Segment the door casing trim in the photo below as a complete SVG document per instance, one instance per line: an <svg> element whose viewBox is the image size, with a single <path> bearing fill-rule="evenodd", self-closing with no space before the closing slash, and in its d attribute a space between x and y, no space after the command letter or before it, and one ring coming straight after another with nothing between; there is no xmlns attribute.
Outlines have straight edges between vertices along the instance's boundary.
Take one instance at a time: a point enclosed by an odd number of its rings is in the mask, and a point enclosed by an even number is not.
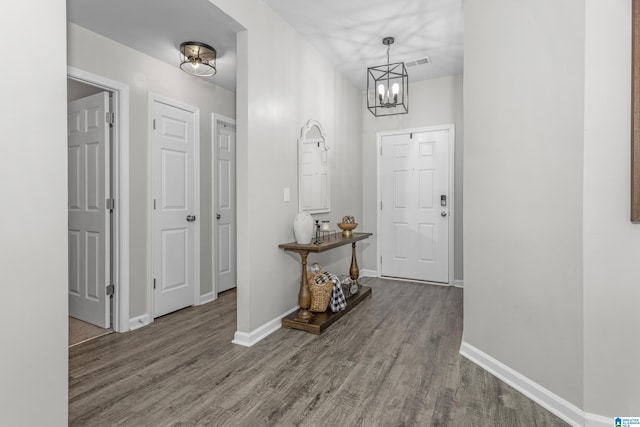
<svg viewBox="0 0 640 427"><path fill-rule="evenodd" d="M454 204L455 200L455 124L446 124L434 126L411 128L386 131L379 131L376 133L377 149L377 188L376 209L377 213L376 262L376 276L381 278L381 256L382 238L381 234L382 222L380 206L381 202L381 176L382 162L381 149L382 139L384 136L403 135L411 133L430 132L442 130L449 130L449 191L448 195L449 227L448 231L449 237L448 285L453 286L455 278L455 208Z"/></svg>
<svg viewBox="0 0 640 427"><path fill-rule="evenodd" d="M67 70L68 78L111 92L113 96L113 111L116 117L113 130L113 153L112 164L113 186L111 190L115 201L113 235L113 270L115 279L115 297L113 301L113 314L112 325L114 332L129 332L129 206L129 86L125 84L68 65Z"/></svg>

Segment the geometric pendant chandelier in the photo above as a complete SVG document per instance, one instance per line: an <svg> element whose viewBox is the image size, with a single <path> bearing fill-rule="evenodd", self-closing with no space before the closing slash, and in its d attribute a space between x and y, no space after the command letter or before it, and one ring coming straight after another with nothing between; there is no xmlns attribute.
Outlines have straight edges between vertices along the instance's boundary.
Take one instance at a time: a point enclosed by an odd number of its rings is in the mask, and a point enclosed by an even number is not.
<svg viewBox="0 0 640 427"><path fill-rule="evenodd" d="M381 42L387 46L387 64L368 68L367 73L367 106L370 112L376 117L403 114L408 114L408 98L409 94L408 81L408 76L404 62L394 63L389 63L390 46L394 43L394 37L385 37Z"/></svg>
<svg viewBox="0 0 640 427"><path fill-rule="evenodd" d="M203 77L215 75L217 71L216 68L216 59L217 53L214 48L206 44L200 42L188 41L190 42L185 42L180 45L180 68L184 71L192 75Z"/></svg>

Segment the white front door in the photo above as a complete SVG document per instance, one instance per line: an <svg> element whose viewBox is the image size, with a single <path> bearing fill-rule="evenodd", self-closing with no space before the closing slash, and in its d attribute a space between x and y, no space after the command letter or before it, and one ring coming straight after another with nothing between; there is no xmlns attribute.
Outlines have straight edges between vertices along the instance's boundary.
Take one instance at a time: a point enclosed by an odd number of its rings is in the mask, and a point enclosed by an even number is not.
<svg viewBox="0 0 640 427"><path fill-rule="evenodd" d="M232 120L219 120L216 124L216 132L214 144L214 167L213 171L214 207L214 231L213 242L215 262L214 279L216 283L216 289L218 293L236 287L237 274L236 267L236 222L235 199L236 190L235 185L235 168L236 136L235 127Z"/></svg>
<svg viewBox="0 0 640 427"><path fill-rule="evenodd" d="M106 121L106 114L109 110L109 96L106 91L68 103L68 229L69 315L104 328L110 328L110 299L106 294L106 287L109 279L110 233L110 224L106 201L110 194L109 187L109 128Z"/></svg>
<svg viewBox="0 0 640 427"><path fill-rule="evenodd" d="M196 121L194 112L154 99L152 103L152 136L151 140L152 172L152 254L154 318L191 305L195 304L196 274L196 258L198 251L196 239L196 207L195 198L196 170L195 166L196 158Z"/></svg>
<svg viewBox="0 0 640 427"><path fill-rule="evenodd" d="M391 135L381 137L381 255L381 275L385 276L445 283L449 283L449 220L449 185L449 130L441 129L426 132Z"/></svg>

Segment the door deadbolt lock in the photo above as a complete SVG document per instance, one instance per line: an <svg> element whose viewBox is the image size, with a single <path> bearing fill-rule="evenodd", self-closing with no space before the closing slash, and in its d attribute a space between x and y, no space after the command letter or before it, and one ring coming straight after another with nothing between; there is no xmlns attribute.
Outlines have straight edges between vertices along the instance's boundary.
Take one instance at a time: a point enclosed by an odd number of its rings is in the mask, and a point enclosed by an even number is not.
<svg viewBox="0 0 640 427"><path fill-rule="evenodd" d="M186 220L189 222L194 222L196 220L196 216L194 215L187 215Z"/></svg>
<svg viewBox="0 0 640 427"><path fill-rule="evenodd" d="M441 200L440 198L441 206L447 206L447 196L445 195L441 195Z"/></svg>

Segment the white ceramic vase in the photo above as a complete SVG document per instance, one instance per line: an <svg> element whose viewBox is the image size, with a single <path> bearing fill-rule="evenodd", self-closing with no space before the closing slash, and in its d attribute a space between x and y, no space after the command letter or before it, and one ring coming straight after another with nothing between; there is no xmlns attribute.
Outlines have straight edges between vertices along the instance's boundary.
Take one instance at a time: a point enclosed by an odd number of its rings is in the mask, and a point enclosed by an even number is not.
<svg viewBox="0 0 640 427"><path fill-rule="evenodd" d="M307 212L299 212L295 217L293 223L294 234L296 242L300 244L310 244L313 234L313 229L314 221L312 216Z"/></svg>

